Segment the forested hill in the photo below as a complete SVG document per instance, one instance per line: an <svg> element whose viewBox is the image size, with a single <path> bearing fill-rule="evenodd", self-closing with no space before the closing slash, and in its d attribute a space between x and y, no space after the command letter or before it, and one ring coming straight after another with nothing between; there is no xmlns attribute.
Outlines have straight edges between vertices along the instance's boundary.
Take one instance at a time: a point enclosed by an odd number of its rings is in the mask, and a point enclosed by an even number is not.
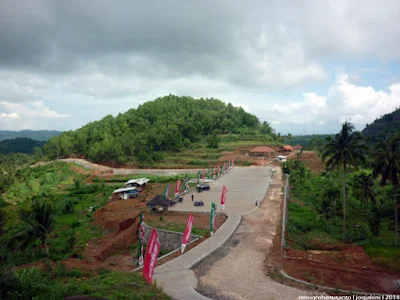
<svg viewBox="0 0 400 300"><path fill-rule="evenodd" d="M377 142L378 141L385 136L390 136L396 133L400 133L400 107L398 109L391 113L385 115L377 119L372 123L367 125L363 132L364 136L366 136L368 141L371 143Z"/></svg>
<svg viewBox="0 0 400 300"><path fill-rule="evenodd" d="M52 130L36 130L38 131L32 130L10 131L6 131L0 130L0 140L10 139L22 137L28 138L39 141L46 141L52 137L57 136L58 136L63 132Z"/></svg>
<svg viewBox="0 0 400 300"><path fill-rule="evenodd" d="M39 141L28 138L16 138L14 139L8 139L0 141L0 154L19 153L33 154L34 152L35 147L42 148L45 143L44 141Z"/></svg>
<svg viewBox="0 0 400 300"><path fill-rule="evenodd" d="M132 109L115 117L109 115L98 121L90 123L77 130L63 133L60 137L51 138L44 148L47 155L51 158L61 157L71 155L84 155L92 161L100 161L113 160L118 162L135 161L142 162L158 160L163 152L172 152L181 150L209 136L215 137L216 134L231 132L236 133L239 129L246 128L253 130L260 130L266 134L273 132L268 123L261 124L256 116L245 112L242 108L238 108L216 99L194 99L190 97L179 97L170 95L142 104L136 109Z"/></svg>

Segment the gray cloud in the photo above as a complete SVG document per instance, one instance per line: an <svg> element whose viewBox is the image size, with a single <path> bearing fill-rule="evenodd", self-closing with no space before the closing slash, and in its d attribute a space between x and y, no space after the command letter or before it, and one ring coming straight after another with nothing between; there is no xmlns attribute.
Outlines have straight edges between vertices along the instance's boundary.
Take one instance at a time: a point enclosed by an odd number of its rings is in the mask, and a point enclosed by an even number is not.
<svg viewBox="0 0 400 300"><path fill-rule="evenodd" d="M0 101L10 103L27 103L38 101L58 115L71 115L59 121L67 128L77 127L111 111L122 111L143 101L169 93L197 96L216 96L246 105L254 112L271 98L267 93L276 92L281 93L300 88L303 93L310 84L326 83L330 72L324 64L329 59L339 60L373 56L386 61L400 58L400 41L399 2L390 0L380 3L373 1L300 1L288 0L279 2L258 0L250 1L211 0L197 1L134 1L130 0L112 1L100 0L73 1L51 0L1 0L0 8ZM4 118L12 116L13 111L0 111ZM12 119L23 127L24 118ZM38 124L26 121L26 127Z"/></svg>

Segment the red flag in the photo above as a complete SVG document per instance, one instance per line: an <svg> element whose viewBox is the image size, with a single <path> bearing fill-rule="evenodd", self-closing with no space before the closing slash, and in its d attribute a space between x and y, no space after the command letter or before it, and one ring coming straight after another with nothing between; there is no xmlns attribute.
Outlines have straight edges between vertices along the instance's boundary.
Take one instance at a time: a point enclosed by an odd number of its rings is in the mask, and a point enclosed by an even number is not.
<svg viewBox="0 0 400 300"><path fill-rule="evenodd" d="M181 182L179 178L176 184L175 192L175 196L176 198L179 194L179 190L180 184Z"/></svg>
<svg viewBox="0 0 400 300"><path fill-rule="evenodd" d="M160 244L156 229L154 228L153 227L150 237L147 248L143 270L143 277L145 278L148 283L152 284L153 282L153 277L157 259L160 251Z"/></svg>
<svg viewBox="0 0 400 300"><path fill-rule="evenodd" d="M225 201L226 197L227 189L224 185L222 189L221 200L221 210L224 210L225 206Z"/></svg>
<svg viewBox="0 0 400 300"><path fill-rule="evenodd" d="M182 238L181 253L183 253L185 249L185 248L188 243L189 242L192 230L193 222L194 222L194 218L192 214L190 214L188 220L184 233Z"/></svg>
<svg viewBox="0 0 400 300"><path fill-rule="evenodd" d="M232 166L234 166L234 161L235 159L233 157L232 162Z"/></svg>
<svg viewBox="0 0 400 300"><path fill-rule="evenodd" d="M204 170L202 170L202 176L201 174L202 177L200 178L204 179Z"/></svg>

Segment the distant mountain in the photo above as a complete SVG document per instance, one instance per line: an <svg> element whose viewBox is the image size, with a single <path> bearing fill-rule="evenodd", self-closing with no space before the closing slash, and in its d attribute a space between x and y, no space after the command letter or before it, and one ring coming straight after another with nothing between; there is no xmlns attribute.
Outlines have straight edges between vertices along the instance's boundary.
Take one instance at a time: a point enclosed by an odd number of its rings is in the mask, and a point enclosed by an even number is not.
<svg viewBox="0 0 400 300"><path fill-rule="evenodd" d="M38 147L43 148L45 141L39 141L28 138L16 138L14 139L8 139L0 141L0 154L21 153L32 154L34 150L35 147Z"/></svg>
<svg viewBox="0 0 400 300"><path fill-rule="evenodd" d="M400 107L393 112L380 117L370 124L367 124L366 128L362 131L365 137L366 136L369 143L373 143L377 142L381 139L386 136L390 136L396 133L400 132Z"/></svg>
<svg viewBox="0 0 400 300"><path fill-rule="evenodd" d="M0 141L7 139L11 139L19 137L23 137L28 138L39 141L46 141L52 137L61 135L62 133L61 131L49 130L42 130L36 131L32 130L12 131L6 131L0 130Z"/></svg>

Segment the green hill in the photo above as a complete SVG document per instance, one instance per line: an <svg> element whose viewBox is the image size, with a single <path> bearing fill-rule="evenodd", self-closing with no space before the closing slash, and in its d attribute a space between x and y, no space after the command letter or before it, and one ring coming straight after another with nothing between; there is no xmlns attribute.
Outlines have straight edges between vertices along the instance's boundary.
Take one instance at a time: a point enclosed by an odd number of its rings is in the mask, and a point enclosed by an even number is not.
<svg viewBox="0 0 400 300"><path fill-rule="evenodd" d="M19 138L23 137L28 138L39 141L46 141L52 137L57 136L58 136L63 132L52 130L40 130L36 131L32 130L12 131L6 131L0 130L0 141L3 140L8 139Z"/></svg>
<svg viewBox="0 0 400 300"><path fill-rule="evenodd" d="M28 138L14 138L12 139L8 139L0 141L0 154L18 153L22 153L31 154L34 152L34 148L37 147L42 148L45 143L44 141L39 141Z"/></svg>
<svg viewBox="0 0 400 300"><path fill-rule="evenodd" d="M400 108L399 108L393 112L380 117L370 124L367 124L366 128L362 131L365 137L366 136L369 143L376 143L385 136L390 136L396 133L400 132Z"/></svg>
<svg viewBox="0 0 400 300"><path fill-rule="evenodd" d="M208 140L212 148L216 146L219 134L234 133L243 134L243 132L258 132L266 136L274 133L267 122L261 124L257 117L246 112L242 109L213 98L207 99L194 99L190 97L180 97L169 95L143 104L136 109L131 109L126 112L115 117L108 115L101 120L90 123L77 130L63 133L59 138L55 137L49 140L44 149L49 158L63 157L71 155L84 156L93 161L99 162L104 161L127 162L146 162L159 161L164 153L173 153L186 149L196 143Z"/></svg>

